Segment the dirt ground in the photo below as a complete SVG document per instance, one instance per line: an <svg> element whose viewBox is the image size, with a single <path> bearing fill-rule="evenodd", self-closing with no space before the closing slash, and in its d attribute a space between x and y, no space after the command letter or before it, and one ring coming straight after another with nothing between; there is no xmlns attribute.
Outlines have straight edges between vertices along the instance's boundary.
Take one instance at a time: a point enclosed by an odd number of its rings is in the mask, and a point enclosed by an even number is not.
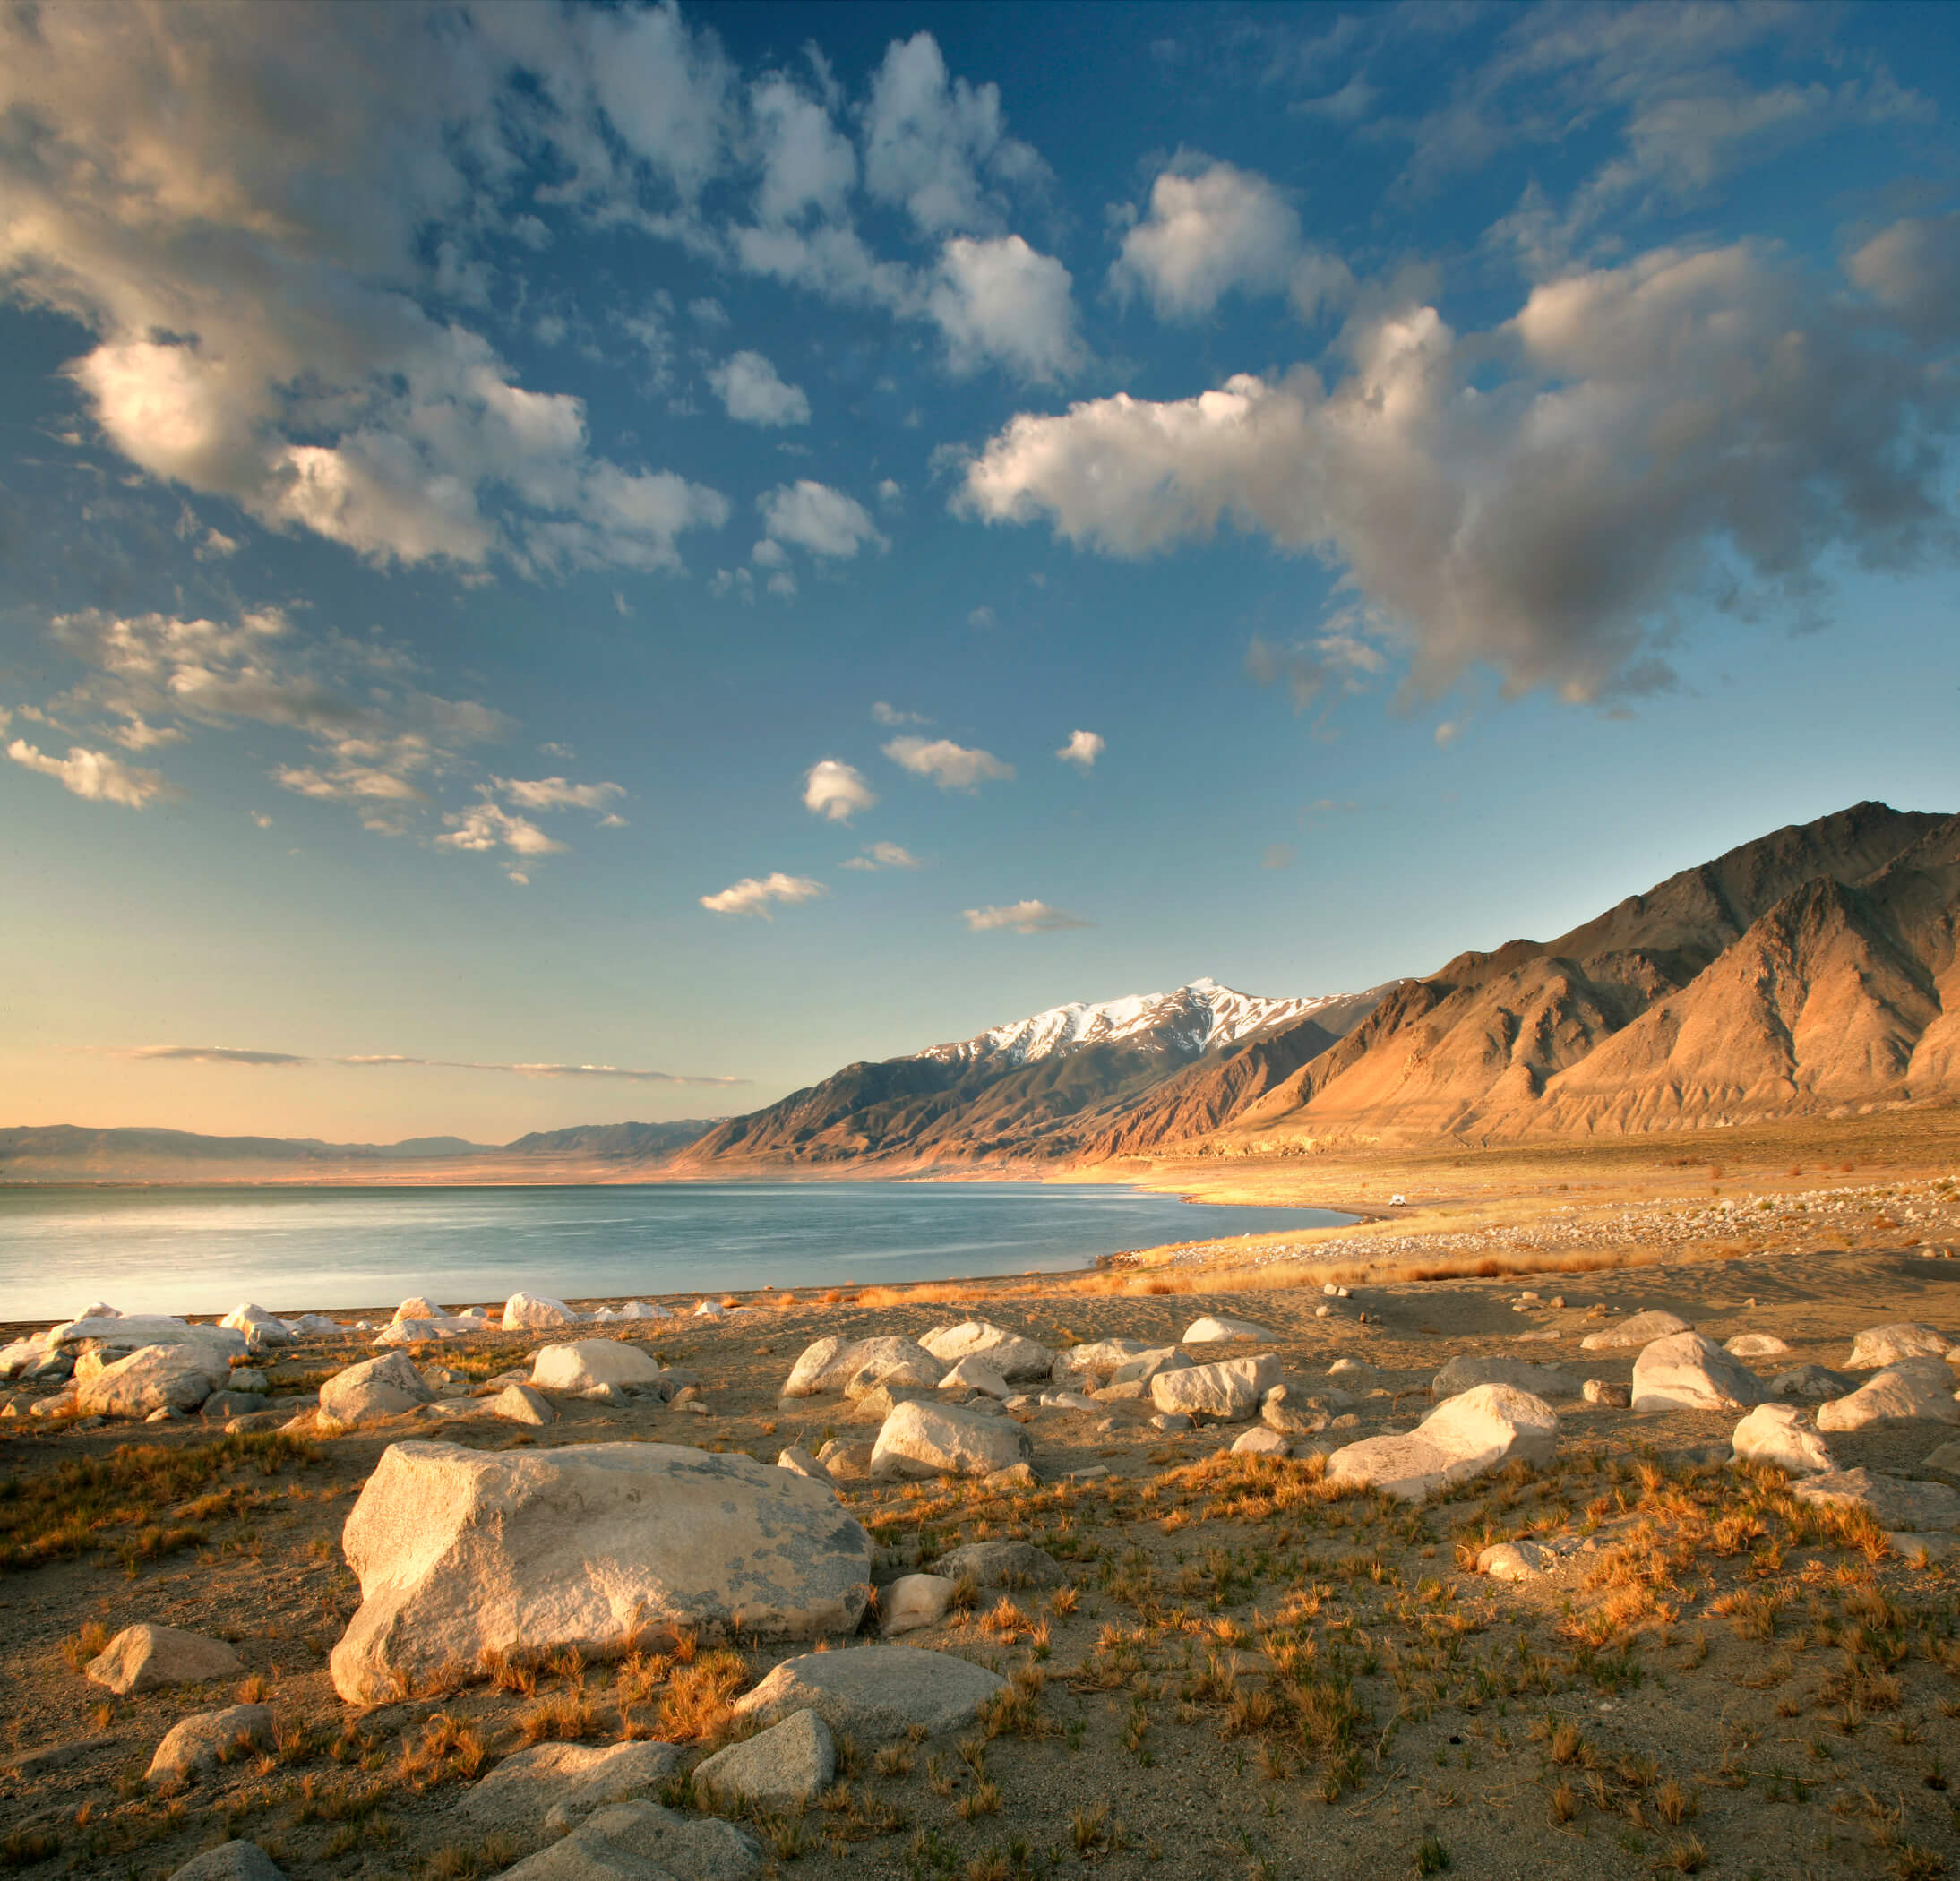
<svg viewBox="0 0 1960 1881"><path fill-rule="evenodd" d="M1018 1701L949 1739L847 1749L843 1782L801 1818L752 1824L782 1876L1003 1881L1097 1869L1113 1877L1809 1876L1941 1876L1960 1861L1960 1572L1899 1559L1870 1524L1797 1503L1779 1472L1726 1466L1732 1414L1634 1414L1562 1399L1557 1461L1473 1483L1418 1508L1327 1487L1318 1461L1226 1456L1236 1426L1164 1436L1139 1404L1028 1413L1038 1488L846 1483L841 1494L878 1541L884 1581L967 1539L1025 1536L1062 1563L1064 1588L996 1590L906 1644L969 1654L1017 1677ZM451 1814L467 1781L541 1734L718 1740L730 1696L804 1645L700 1642L691 1654L554 1668L359 1713L337 1699L324 1662L359 1598L337 1542L348 1510L387 1443L420 1434L416 1421L328 1439L214 1437L198 1423L52 1430L19 1418L0 1430L0 1869L162 1878L200 1849L236 1834L259 1842L293 1877L490 1875L549 1835L486 1844ZM918 1333L971 1310L1055 1346L1113 1335L1168 1343L1207 1310L1259 1321L1297 1387L1361 1394L1326 1447L1412 1424L1442 1362L1459 1353L1500 1353L1624 1382L1636 1352L1581 1353L1595 1309L1669 1308L1714 1336L1767 1331L1794 1349L1754 1369L1843 1364L1857 1328L1912 1318L1960 1336L1960 1220L1944 1129L1888 1159L1845 1147L1806 1172L1786 1142L1718 1165L1538 1157L1400 1168L1404 1205L1288 1169L1231 1170L1234 1184L1380 1214L1363 1228L1291 1241L1262 1274L1243 1241L1154 1253L1112 1273L767 1301L722 1321L615 1327L700 1376L708 1409L568 1403L544 1430L465 1421L427 1434L477 1447L637 1438L752 1453L875 1433L839 1399L779 1408L776 1391L803 1345L823 1334ZM103 1635L147 1619L232 1640L248 1677L114 1700L73 1669ZM171 1722L253 1694L273 1705L279 1742L173 1796L146 1792L142 1772ZM1917 1473L1952 1427L1914 1423L1831 1437L1842 1464ZM1483 1544L1528 1534L1573 1545L1543 1580L1500 1585L1473 1571ZM524 1362L546 1337L480 1336L417 1353L477 1379ZM273 1380L300 1390L369 1350L352 1338L309 1341ZM1345 1300L1305 1284L1320 1258L1354 1275ZM1374 1368L1358 1382L1324 1376L1344 1356ZM1561 1220L1612 1232L1556 1239Z"/></svg>

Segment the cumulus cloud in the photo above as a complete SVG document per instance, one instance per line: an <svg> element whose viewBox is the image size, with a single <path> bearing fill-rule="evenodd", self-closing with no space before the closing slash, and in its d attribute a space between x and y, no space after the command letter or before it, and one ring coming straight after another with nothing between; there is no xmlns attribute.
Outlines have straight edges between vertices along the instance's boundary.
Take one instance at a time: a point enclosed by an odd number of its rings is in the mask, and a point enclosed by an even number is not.
<svg viewBox="0 0 1960 1881"><path fill-rule="evenodd" d="M495 787L520 808L538 811L572 808L606 812L612 803L626 795L623 786L615 783L572 784L562 777L529 780L499 777L492 780Z"/></svg>
<svg viewBox="0 0 1960 1881"><path fill-rule="evenodd" d="M24 740L16 738L5 749L10 760L32 771L54 778L72 794L88 800L114 803L139 810L170 791L163 777L155 770L128 766L110 753L72 745L64 758L47 754Z"/></svg>
<svg viewBox="0 0 1960 1881"><path fill-rule="evenodd" d="M881 841L868 846L860 855L847 859L841 866L855 871L870 872L889 868L913 870L923 866L920 861L901 845L887 841Z"/></svg>
<svg viewBox="0 0 1960 1881"><path fill-rule="evenodd" d="M879 799L855 768L839 760L826 759L813 765L806 776L803 800L808 811L833 821L847 822L854 813L874 807Z"/></svg>
<svg viewBox="0 0 1960 1881"><path fill-rule="evenodd" d="M1084 771L1091 769L1106 747L1105 739L1099 734L1087 730L1077 729L1072 731L1067 742L1054 752L1058 759L1073 764Z"/></svg>
<svg viewBox="0 0 1960 1881"><path fill-rule="evenodd" d="M446 833L435 837L437 845L477 853L491 852L502 847L523 858L565 852L566 845L552 837L528 819L487 800L464 811L445 815Z"/></svg>
<svg viewBox="0 0 1960 1881"><path fill-rule="evenodd" d="M1057 259L1036 253L1019 234L991 239L958 237L944 244L937 277L926 295L926 305L945 339L949 366L957 374L967 374L998 364L1021 378L1047 382L1069 375L1080 363L1069 271Z"/></svg>
<svg viewBox="0 0 1960 1881"><path fill-rule="evenodd" d="M808 424L812 416L809 399L801 388L782 381L771 361L758 352L743 349L707 373L709 382L733 419L762 427L781 427Z"/></svg>
<svg viewBox="0 0 1960 1881"><path fill-rule="evenodd" d="M1064 538L1113 556L1139 557L1215 534L1221 522L1338 563L1361 598L1337 627L1355 646L1389 638L1407 649L1416 686L1440 691L1474 663L1495 667L1512 693L1544 684L1574 700L1668 682L1660 646L1684 596L1732 605L1744 578L1758 593L1801 602L1840 552L1870 566L1900 566L1954 542L1930 435L1951 422L1954 390L1904 334L1873 344L1878 314L1773 253L1738 244L1699 253L1667 250L1542 284L1498 331L1458 337L1431 306L1400 305L1350 323L1347 373L1330 386L1304 366L1277 379L1242 374L1194 398L1156 403L1121 395L1012 419L969 467L958 502L990 522L1046 520Z"/></svg>
<svg viewBox="0 0 1960 1881"><path fill-rule="evenodd" d="M541 1078L598 1078L672 1085L728 1087L748 1085L750 1079L732 1077L683 1074L606 1064L444 1061L396 1053L317 1056L278 1052L198 1045L156 1045L116 1049L109 1054L133 1061L187 1061L234 1066L282 1068L335 1067L359 1069L426 1068L499 1073Z"/></svg>
<svg viewBox="0 0 1960 1881"><path fill-rule="evenodd" d="M758 915L768 921L771 904L797 905L828 893L823 885L811 878L792 876L780 871L761 878L744 878L719 892L700 898L700 906L712 913L742 915Z"/></svg>
<svg viewBox="0 0 1960 1881"><path fill-rule="evenodd" d="M862 505L844 493L814 480L800 479L794 484L777 486L757 500L766 531L766 545L776 547L773 558L759 552L754 559L766 563L780 559L780 545L797 545L823 559L849 559L868 545L885 549L889 545Z"/></svg>
<svg viewBox="0 0 1960 1881"><path fill-rule="evenodd" d="M1088 927L1095 924L1037 899L1025 899L1015 904L965 910L964 918L969 930L976 932L1009 930L1024 934Z"/></svg>
<svg viewBox="0 0 1960 1881"><path fill-rule="evenodd" d="M1928 339L1950 338L1960 318L1960 210L1936 217L1904 219L1878 233L1850 256L1846 269L1853 280L1917 333Z"/></svg>
<svg viewBox="0 0 1960 1881"><path fill-rule="evenodd" d="M1225 163L1190 159L1159 175L1151 188L1148 211L1127 230L1110 275L1111 286L1123 297L1140 289L1162 318L1187 321L1206 316L1228 292L1292 293L1303 314L1314 314L1323 301L1339 298L1352 287L1352 278L1339 259L1306 248L1296 213L1267 178Z"/></svg>
<svg viewBox="0 0 1960 1881"><path fill-rule="evenodd" d="M880 725L893 727L907 725L928 725L933 721L927 716L898 709L883 700L873 702L871 714L874 722Z"/></svg>
<svg viewBox="0 0 1960 1881"><path fill-rule="evenodd" d="M1012 780L1015 768L978 748L965 748L948 739L927 740L913 734L890 740L882 748L887 756L910 773L929 778L942 789L971 791L984 780Z"/></svg>

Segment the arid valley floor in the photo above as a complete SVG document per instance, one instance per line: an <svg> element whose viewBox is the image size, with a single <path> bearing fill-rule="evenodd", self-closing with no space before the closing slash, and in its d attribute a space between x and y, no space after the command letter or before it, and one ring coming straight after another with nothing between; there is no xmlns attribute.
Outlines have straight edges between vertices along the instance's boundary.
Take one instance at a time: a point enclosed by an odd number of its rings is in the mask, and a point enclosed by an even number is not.
<svg viewBox="0 0 1960 1881"><path fill-rule="evenodd" d="M553 1839L541 1816L488 1833L457 1805L498 1759L537 1740L667 1739L699 1755L732 1734L731 1701L804 1643L703 1637L612 1663L558 1656L360 1711L337 1697L325 1662L360 1598L339 1543L347 1512L390 1443L423 1437L488 1449L634 1439L751 1453L872 1438L847 1399L778 1400L796 1355L819 1336L912 1334L972 1314L1056 1348L1116 1336L1168 1344L1205 1311L1259 1321L1296 1398L1320 1397L1340 1423L1279 1458L1228 1454L1245 1423L1155 1430L1149 1400L1018 1411L1033 1442L1034 1484L839 1482L839 1496L877 1541L881 1584L971 1540L1025 1538L1053 1559L1052 1585L963 1585L949 1619L904 1642L979 1660L1010 1678L1010 1697L943 1738L841 1745L839 1782L801 1813L748 1820L776 1874L984 1881L1100 1871L1113 1877L1706 1876L1931 1877L1960 1869L1960 1559L1908 1560L1869 1518L1801 1501L1782 1470L1729 1462L1735 1413L1639 1413L1562 1397L1557 1454L1411 1504L1328 1483L1319 1451L1414 1424L1444 1362L1464 1353L1517 1358L1624 1384L1638 1349L1581 1350L1581 1338L1634 1310L1669 1310L1714 1338L1774 1334L1790 1353L1748 1362L1763 1378L1806 1362L1842 1369L1859 1329L1911 1320L1960 1336L1960 1131L1945 1111L1785 1130L1575 1149L1203 1160L1126 1173L1216 1197L1364 1208L1356 1228L1156 1251L1096 1274L744 1301L727 1318L582 1328L636 1340L700 1380L692 1404L560 1402L539 1430L419 1414L335 1436L267 1429L226 1437L198 1419L79 1429L17 1414L0 1427L0 1865L26 1875L168 1876L203 1847L246 1837L295 1877L488 1877ZM230 1641L245 1677L112 1699L77 1670L108 1635L146 1620ZM278 1737L175 1793L143 1783L150 1752L177 1718L248 1698L271 1705ZM1956 1429L1917 1420L1832 1435L1838 1464L1960 1483L1924 1461ZM473 1389L560 1336L537 1332L453 1339L413 1353ZM273 1388L303 1395L371 1350L350 1333L305 1339L271 1370ZM1550 1572L1509 1583L1474 1571L1485 1546L1519 1537L1560 1545ZM660 1799L701 1808L683 1776Z"/></svg>

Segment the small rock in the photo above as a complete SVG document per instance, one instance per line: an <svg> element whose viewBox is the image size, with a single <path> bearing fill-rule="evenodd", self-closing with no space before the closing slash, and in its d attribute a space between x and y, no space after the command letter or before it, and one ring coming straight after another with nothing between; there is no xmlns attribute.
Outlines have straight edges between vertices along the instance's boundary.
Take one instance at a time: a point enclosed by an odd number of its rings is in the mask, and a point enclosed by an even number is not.
<svg viewBox="0 0 1960 1881"><path fill-rule="evenodd" d="M984 1358L976 1354L970 1354L955 1362L939 1381L939 1390L949 1392L961 1388L983 1394L996 1400L1005 1400L1013 1395L1012 1388L996 1370Z"/></svg>
<svg viewBox="0 0 1960 1881"><path fill-rule="evenodd" d="M1770 1389L1775 1396L1784 1397L1798 1396L1813 1399L1834 1397L1844 1395L1857 1388L1859 1381L1850 1375L1834 1371L1815 1363L1807 1363L1776 1375L1771 1381Z"/></svg>
<svg viewBox="0 0 1960 1881"><path fill-rule="evenodd" d="M1689 1323L1672 1313L1655 1310L1635 1314L1615 1325L1588 1335L1581 1341L1582 1349L1588 1351L1640 1345L1691 1330Z"/></svg>
<svg viewBox="0 0 1960 1881"><path fill-rule="evenodd" d="M1772 1335L1761 1334L1739 1334L1724 1342L1723 1349L1731 1355L1738 1357L1756 1357L1775 1356L1786 1353L1792 1349L1784 1341Z"/></svg>
<svg viewBox="0 0 1960 1881"><path fill-rule="evenodd" d="M1896 1555L1908 1565L1921 1568L1944 1564L1960 1556L1960 1535L1941 1533L1887 1533L1886 1539Z"/></svg>
<svg viewBox="0 0 1960 1881"><path fill-rule="evenodd" d="M604 1806L566 1835L503 1872L495 1881L749 1881L761 1868L761 1851L754 1838L734 1824L718 1817L683 1816L649 1800Z"/></svg>
<svg viewBox="0 0 1960 1881"><path fill-rule="evenodd" d="M505 1332L561 1327L578 1323L581 1316L560 1301L520 1291L510 1297L504 1308L500 1327Z"/></svg>
<svg viewBox="0 0 1960 1881"><path fill-rule="evenodd" d="M1177 1346L1147 1349L1120 1362L1112 1372L1111 1387L1136 1383L1146 1387L1161 1371L1190 1369L1193 1361Z"/></svg>
<svg viewBox="0 0 1960 1881"><path fill-rule="evenodd" d="M948 1610L956 1582L939 1574L916 1573L902 1576L882 1590L880 1600L881 1630L888 1637L940 1623Z"/></svg>
<svg viewBox="0 0 1960 1881"><path fill-rule="evenodd" d="M1495 1544L1482 1550L1476 1561L1477 1571L1491 1578L1505 1581L1520 1581L1542 1577L1558 1560L1552 1550L1538 1542L1526 1540Z"/></svg>
<svg viewBox="0 0 1960 1881"><path fill-rule="evenodd" d="M534 1427L548 1425L556 1421L557 1413L542 1394L528 1383L513 1383L507 1386L487 1403L490 1414L503 1420Z"/></svg>
<svg viewBox="0 0 1960 1881"><path fill-rule="evenodd" d="M1190 1415L1181 1413L1157 1413L1149 1421L1151 1427L1165 1432L1185 1432L1194 1429L1194 1421Z"/></svg>
<svg viewBox="0 0 1960 1881"><path fill-rule="evenodd" d="M167 1686L234 1676L245 1669L236 1653L225 1643L168 1626L146 1623L123 1628L84 1669L88 1679L119 1696L151 1690Z"/></svg>
<svg viewBox="0 0 1960 1881"><path fill-rule="evenodd" d="M1119 1368L1151 1350L1144 1342L1124 1338L1111 1338L1085 1344L1066 1350L1058 1355L1054 1375L1059 1380L1063 1366L1070 1372L1088 1375L1099 1379L1111 1379Z"/></svg>
<svg viewBox="0 0 1960 1881"><path fill-rule="evenodd" d="M737 1714L772 1722L797 1710L814 1710L835 1732L847 1732L865 1743L900 1737L916 1725L933 1736L970 1723L984 1703L1007 1686L1004 1679L964 1659L897 1645L875 1645L795 1657L779 1664L734 1707Z"/></svg>
<svg viewBox="0 0 1960 1881"><path fill-rule="evenodd" d="M1059 1391L1042 1394L1039 1401L1041 1408L1070 1411L1093 1411L1098 1407L1094 1400L1073 1392Z"/></svg>
<svg viewBox="0 0 1960 1881"><path fill-rule="evenodd" d="M1792 1405L1771 1403L1759 1405L1738 1423L1732 1436L1732 1454L1736 1461L1759 1461L1777 1465L1795 1476L1835 1472L1839 1466L1828 1446L1800 1409Z"/></svg>
<svg viewBox="0 0 1960 1881"><path fill-rule="evenodd" d="M1252 1322L1224 1316L1205 1315L1194 1321L1182 1336L1181 1344L1190 1344L1240 1341L1271 1342L1279 1336L1275 1332Z"/></svg>
<svg viewBox="0 0 1960 1881"><path fill-rule="evenodd" d="M744 1799L765 1809L786 1810L800 1806L832 1784L836 1773L836 1756L830 1729L814 1709L794 1713L753 1738L730 1746L698 1764L693 1773L695 1782L718 1793Z"/></svg>
<svg viewBox="0 0 1960 1881"><path fill-rule="evenodd" d="M1285 1456L1289 1454L1290 1447L1286 1438L1277 1430L1261 1424L1243 1431L1230 1447L1230 1454L1260 1456Z"/></svg>
<svg viewBox="0 0 1960 1881"><path fill-rule="evenodd" d="M816 1462L834 1481L860 1481L869 1476L874 1447L868 1442L832 1439L824 1443L817 1454Z"/></svg>
<svg viewBox="0 0 1960 1881"><path fill-rule="evenodd" d="M199 1855L172 1873L168 1881L287 1881L284 1872L254 1842L233 1839Z"/></svg>
<svg viewBox="0 0 1960 1881"><path fill-rule="evenodd" d="M578 1820L596 1809L651 1794L679 1768L685 1756L681 1746L664 1742L636 1741L599 1746L562 1742L542 1743L507 1756L464 1793L454 1812L470 1822L494 1827L529 1827L549 1808L562 1808L567 1820Z"/></svg>
<svg viewBox="0 0 1960 1881"><path fill-rule="evenodd" d="M998 1491L1037 1488L1039 1480L1030 1463L1021 1461L992 1473L982 1480L985 1488Z"/></svg>
<svg viewBox="0 0 1960 1881"><path fill-rule="evenodd" d="M1946 1485L1890 1476L1861 1468L1810 1477L1793 1485L1793 1494L1801 1500L1866 1510L1886 1531L1960 1532L1960 1491Z"/></svg>
<svg viewBox="0 0 1960 1881"><path fill-rule="evenodd" d="M834 1486L833 1477L824 1464L798 1446L791 1446L780 1450L776 1465L829 1486Z"/></svg>
<svg viewBox="0 0 1960 1881"><path fill-rule="evenodd" d="M1060 1585L1065 1577L1062 1567L1044 1550L1023 1540L974 1542L950 1550L933 1564L933 1572L955 1581L970 1575L980 1586L1045 1587Z"/></svg>
<svg viewBox="0 0 1960 1881"><path fill-rule="evenodd" d="M1586 1379L1582 1387L1582 1396L1586 1402L1609 1408L1627 1409L1630 1407L1631 1393L1629 1385L1595 1378Z"/></svg>
<svg viewBox="0 0 1960 1881"><path fill-rule="evenodd" d="M1940 1445L1924 1457L1919 1466L1923 1469L1930 1469L1951 1475L1960 1476L1960 1439Z"/></svg>
<svg viewBox="0 0 1960 1881"><path fill-rule="evenodd" d="M187 1717L174 1726L159 1743L146 1774L146 1780L154 1784L190 1778L226 1760L239 1748L270 1748L273 1738L273 1717L270 1707L262 1704L245 1704Z"/></svg>

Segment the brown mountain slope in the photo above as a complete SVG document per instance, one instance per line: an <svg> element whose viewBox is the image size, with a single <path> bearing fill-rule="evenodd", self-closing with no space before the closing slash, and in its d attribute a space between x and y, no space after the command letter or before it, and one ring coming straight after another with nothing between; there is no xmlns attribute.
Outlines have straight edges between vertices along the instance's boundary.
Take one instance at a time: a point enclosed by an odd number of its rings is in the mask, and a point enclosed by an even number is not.
<svg viewBox="0 0 1960 1881"><path fill-rule="evenodd" d="M1763 1106L1821 1102L1858 1082L1851 1065L1866 1050L1865 1090L1892 1092L1901 1078L1884 1069L1901 1044L1909 1057L1927 1039L1927 1067L1960 1057L1960 1030L1945 1027L1936 981L1953 971L1954 820L1863 803L1810 824L1787 828L1677 875L1549 943L1517 940L1491 954L1463 954L1425 982L1406 983L1337 1045L1311 1061L1232 1121L1231 1132L1388 1138L1518 1133L1543 1129L1641 1129L1716 1114L1758 1088ZM1689 1023L1679 998L1749 939L1697 1001L1687 1044L1662 1042L1670 1024ZM1817 1006L1802 1036L1817 1052L1777 1054L1767 1037L1810 1008L1814 975ZM1668 1011L1586 1075L1578 1069L1655 1008ZM1740 1022L1732 1010L1752 971L1776 982ZM1811 885L1870 886L1862 900L1801 896ZM1861 974L1884 987L1858 1006ZM1826 1045L1835 1022L1845 1043ZM1756 932L1775 910L1781 923Z"/></svg>

